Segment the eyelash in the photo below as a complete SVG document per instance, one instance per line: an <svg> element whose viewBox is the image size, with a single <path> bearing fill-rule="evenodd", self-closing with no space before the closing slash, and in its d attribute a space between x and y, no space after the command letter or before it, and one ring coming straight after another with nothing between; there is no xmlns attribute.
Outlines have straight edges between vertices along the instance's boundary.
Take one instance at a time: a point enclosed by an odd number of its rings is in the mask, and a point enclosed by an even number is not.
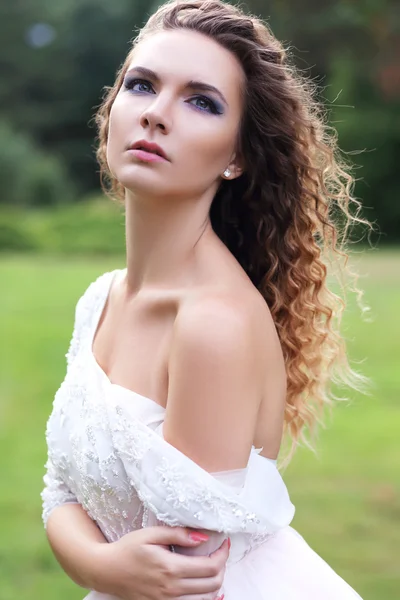
<svg viewBox="0 0 400 600"><path fill-rule="evenodd" d="M218 108L214 101L207 97L202 95L198 95L191 99L192 100L199 99L203 100L207 102L209 106L209 110L194 106L202 112L208 112L212 114L222 114L222 111L218 109ZM132 91L134 93L148 93L145 91L139 90L133 90L133 87L138 83L144 83L151 86L150 82L144 79L133 78L135 79L128 79L124 84L125 89Z"/></svg>

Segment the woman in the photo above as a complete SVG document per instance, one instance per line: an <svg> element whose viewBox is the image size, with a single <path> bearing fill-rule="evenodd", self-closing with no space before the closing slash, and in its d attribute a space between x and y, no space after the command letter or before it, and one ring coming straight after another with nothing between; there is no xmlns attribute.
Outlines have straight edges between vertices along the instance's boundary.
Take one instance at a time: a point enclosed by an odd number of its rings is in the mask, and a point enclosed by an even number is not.
<svg viewBox="0 0 400 600"><path fill-rule="evenodd" d="M220 1L193 2L172 2L161 7L142 29L97 114L99 130L98 157L106 190L125 206L127 268L104 273L89 286L77 304L66 377L56 395L46 433L49 452L43 497L43 517L50 545L64 570L78 584L91 590L87 599L159 600L164 599L209 600L225 596L227 600L343 600L360 597L306 543L290 525L295 511L276 465L284 431L294 447L318 416L318 409L331 403L330 380L335 379L360 390L366 380L347 363L344 342L333 325L344 305L326 286L328 258L344 256L345 233L351 222L368 223L357 216L360 206L350 195L352 180L337 155L336 146L313 97L311 85L296 74L282 47L263 23ZM340 247L334 208L345 225ZM358 208L355 217L350 214L351 202Z"/></svg>

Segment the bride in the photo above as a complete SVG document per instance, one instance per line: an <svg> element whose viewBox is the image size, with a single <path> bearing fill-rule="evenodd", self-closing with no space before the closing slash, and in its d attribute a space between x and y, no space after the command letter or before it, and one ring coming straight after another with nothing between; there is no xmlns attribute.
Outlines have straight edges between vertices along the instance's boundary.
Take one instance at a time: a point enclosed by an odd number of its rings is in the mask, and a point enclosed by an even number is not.
<svg viewBox="0 0 400 600"><path fill-rule="evenodd" d="M329 386L334 379L361 390L367 380L350 367L338 325L344 303L327 287L328 258L345 256L345 237L339 239L339 226L368 222L357 216L361 205L351 197L352 180L338 154L335 139L314 96L313 86L297 73L284 49L264 23L219 0L200 0L191 2L174 1L160 7L141 30L97 114L99 133L98 155L103 184L109 195L125 207L127 267L104 273L89 285L77 302L65 378L55 396L46 431L48 454L43 493L43 518L49 543L62 568L74 582L90 591L87 600L167 600L346 600L361 598L290 526L295 510L276 464L283 440L292 441L284 463L333 397Z"/></svg>

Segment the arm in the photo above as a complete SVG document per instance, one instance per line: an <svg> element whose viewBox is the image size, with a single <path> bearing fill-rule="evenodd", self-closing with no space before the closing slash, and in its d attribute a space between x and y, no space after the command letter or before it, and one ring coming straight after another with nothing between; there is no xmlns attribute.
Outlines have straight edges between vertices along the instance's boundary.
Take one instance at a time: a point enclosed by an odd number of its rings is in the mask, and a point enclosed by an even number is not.
<svg viewBox="0 0 400 600"><path fill-rule="evenodd" d="M238 494L241 491L252 446L268 365L274 364L275 374L282 381L282 371L276 371L276 361L271 358L271 341L266 334L265 315L245 307L237 306L216 300L212 300L179 315L175 325L169 365L169 389L166 415L163 427L164 439ZM282 393L278 392L271 379L271 401L270 416L275 414L274 424L281 428L283 415ZM210 541L194 549L183 549L185 553L211 552L220 545L226 536L218 532L202 530L210 535ZM281 437L275 433L274 438Z"/></svg>
<svg viewBox="0 0 400 600"><path fill-rule="evenodd" d="M231 300L211 299L202 302L199 306L187 308L180 313L175 322L168 369L169 375L168 401L163 428L164 439L210 473L246 468L251 450L265 382L266 367L260 345L259 325L253 311L247 306L237 306Z"/></svg>
<svg viewBox="0 0 400 600"><path fill-rule="evenodd" d="M106 543L106 540L99 529L79 503L77 499L58 474L49 455L46 465L46 473L43 478L45 486L41 494L43 505L42 519L46 529L46 534L51 548L59 564L75 583L90 590L93 584L94 562L99 543Z"/></svg>
<svg viewBox="0 0 400 600"><path fill-rule="evenodd" d="M59 564L69 577L79 586L89 589L97 589L98 582L95 574L100 571L98 565L99 555L99 546L108 542L95 523L89 516L80 504L70 504L56 506L47 520L46 533L51 548Z"/></svg>

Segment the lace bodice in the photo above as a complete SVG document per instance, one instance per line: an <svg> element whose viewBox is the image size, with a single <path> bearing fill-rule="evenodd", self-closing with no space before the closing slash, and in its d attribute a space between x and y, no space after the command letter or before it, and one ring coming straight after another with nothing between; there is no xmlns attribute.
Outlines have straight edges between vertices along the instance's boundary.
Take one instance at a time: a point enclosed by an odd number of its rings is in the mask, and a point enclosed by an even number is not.
<svg viewBox="0 0 400 600"><path fill-rule="evenodd" d="M92 351L92 341L113 280L120 270L103 273L91 284L76 304L74 330L67 355L67 369L65 377L56 393L46 429L48 456L42 494L44 525L54 507L69 502L80 503L110 543L136 529L157 523L194 527L229 534L232 542L229 562L240 560L245 554L291 522L295 511L274 461L261 457L260 449L252 448L246 469L214 473L208 472L163 439L163 423L166 410L155 401L110 382L94 358Z"/></svg>

